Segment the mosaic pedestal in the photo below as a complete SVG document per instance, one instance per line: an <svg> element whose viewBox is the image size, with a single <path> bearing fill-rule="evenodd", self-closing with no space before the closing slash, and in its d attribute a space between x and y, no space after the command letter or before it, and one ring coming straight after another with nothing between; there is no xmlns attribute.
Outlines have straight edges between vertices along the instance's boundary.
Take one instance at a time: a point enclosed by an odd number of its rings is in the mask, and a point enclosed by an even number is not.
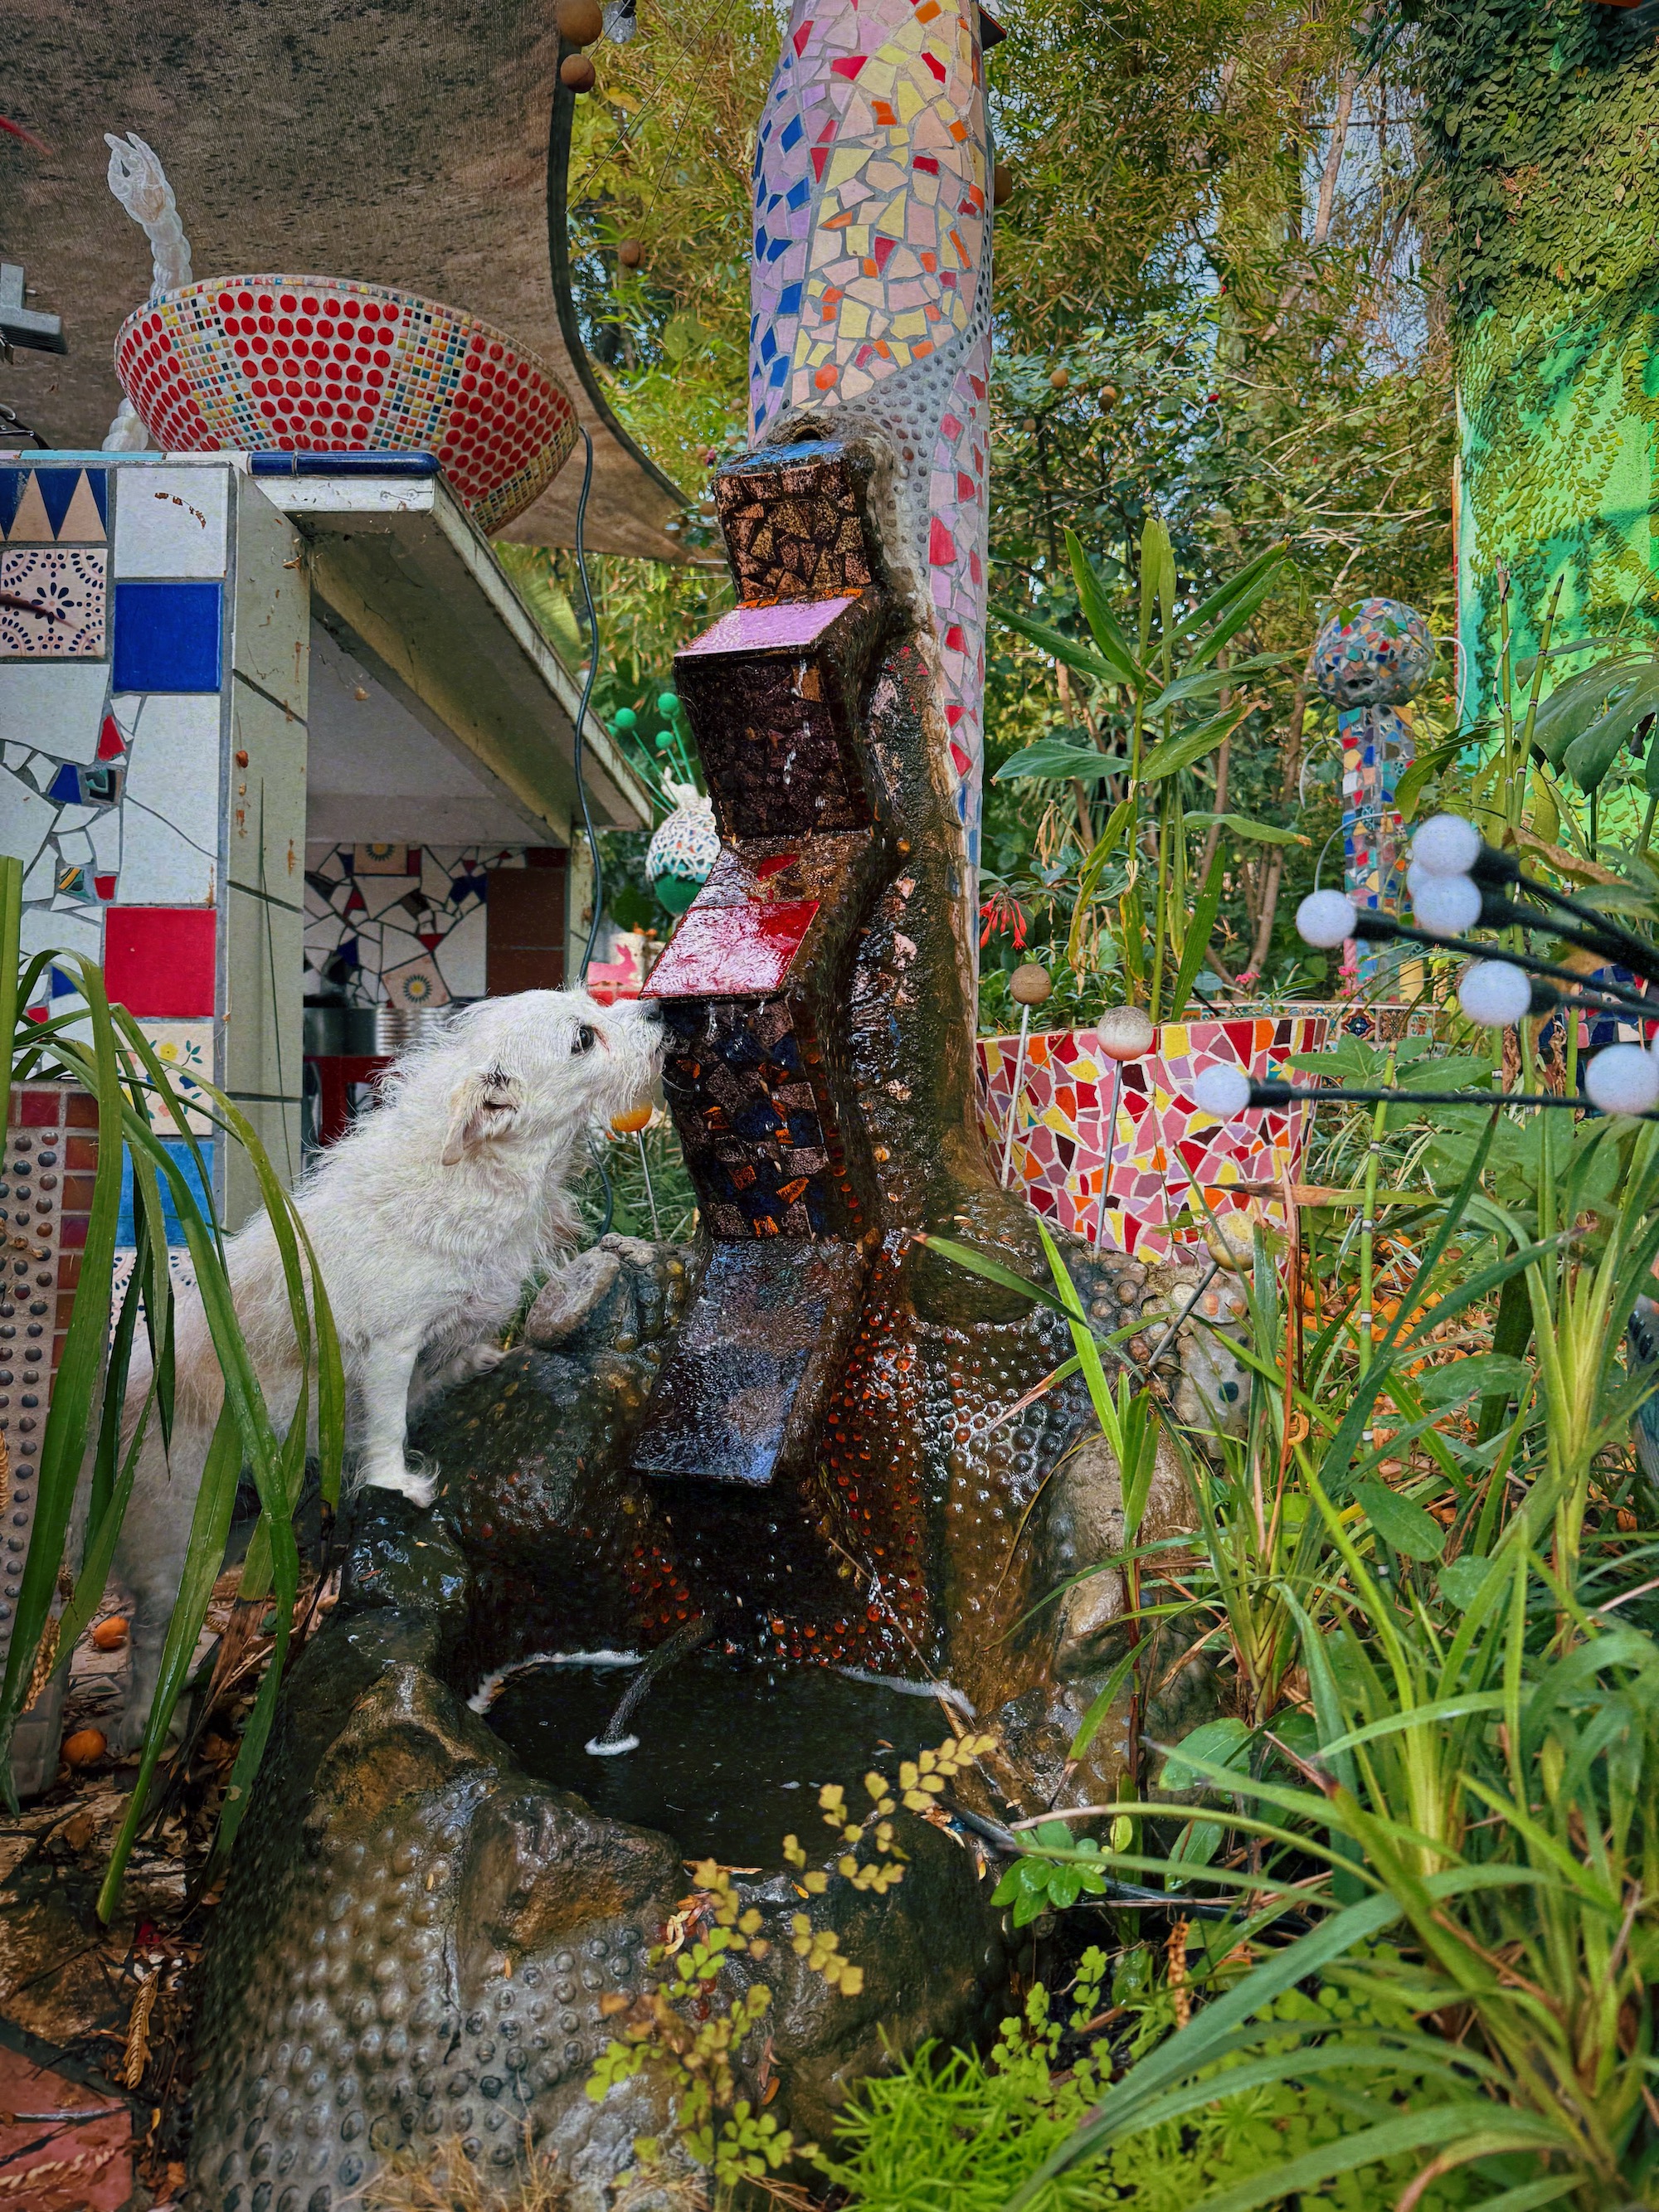
<svg viewBox="0 0 1659 2212"><path fill-rule="evenodd" d="M98 1156L97 1103L76 1085L33 1083L12 1089L9 1098L0 1205L5 1231L0 1277L0 1666L7 1655L24 1562L33 1532L42 1445L54 1376L64 1348L85 1243ZM31 1796L51 1780L55 1766L64 1680L60 1676L21 1718L14 1741L13 1767L20 1794Z"/></svg>
<svg viewBox="0 0 1659 2212"><path fill-rule="evenodd" d="M1307 1109L1293 1105L1218 1122L1194 1103L1191 1088L1202 1070L1218 1064L1238 1065L1258 1080L1283 1079L1289 1057L1322 1048L1329 1029L1326 1018L1298 1015L1163 1024L1153 1054L1124 1065L1115 1117L1112 1104L1115 1068L1092 1028L1038 1033L1029 1037L1009 1180L1048 1221L1091 1240L1145 1258L1201 1242L1203 1216L1253 1212L1277 1228L1285 1226L1282 1204L1242 1188L1296 1176L1305 1144ZM994 1156L1000 1158L1007 1124L1018 1038L1012 1036L979 1039L981 1124Z"/></svg>

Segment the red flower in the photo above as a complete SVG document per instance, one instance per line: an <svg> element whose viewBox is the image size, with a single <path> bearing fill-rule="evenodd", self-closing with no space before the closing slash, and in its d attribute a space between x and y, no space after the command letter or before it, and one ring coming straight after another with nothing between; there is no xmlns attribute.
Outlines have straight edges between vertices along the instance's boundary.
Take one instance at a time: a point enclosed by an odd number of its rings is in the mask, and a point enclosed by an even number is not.
<svg viewBox="0 0 1659 2212"><path fill-rule="evenodd" d="M998 887L979 908L982 926L979 944L983 947L991 935L1012 932L1015 950L1023 950L1027 938L1027 918L1018 902L1004 889Z"/></svg>

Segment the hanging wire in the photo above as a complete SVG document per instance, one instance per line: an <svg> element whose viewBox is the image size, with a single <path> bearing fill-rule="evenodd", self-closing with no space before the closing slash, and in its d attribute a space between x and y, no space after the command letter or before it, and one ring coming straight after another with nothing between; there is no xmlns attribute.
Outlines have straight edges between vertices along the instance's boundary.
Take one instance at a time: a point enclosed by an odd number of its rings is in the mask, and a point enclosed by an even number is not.
<svg viewBox="0 0 1659 2212"><path fill-rule="evenodd" d="M592 871L590 927L576 980L585 984L601 923L604 884L603 865L592 825L585 778L585 726L597 675L599 658L598 623L585 550L585 521L593 471L593 445L590 433L584 425L580 430L585 449L583 476L575 515L574 550L588 629L588 664L575 722L574 768L580 810Z"/></svg>
<svg viewBox="0 0 1659 2212"><path fill-rule="evenodd" d="M575 723L573 759L579 803L592 866L591 921L576 981L584 986L601 924L604 884L603 865L592 825L584 771L585 726L598 672L599 635L596 612L586 556L585 523L593 470L593 447L591 434L583 425L584 468L575 519L574 550L587 624L588 662ZM616 1200L602 1146L590 1130L588 1142L603 1192L603 1214L597 1237L600 1241L612 1230Z"/></svg>

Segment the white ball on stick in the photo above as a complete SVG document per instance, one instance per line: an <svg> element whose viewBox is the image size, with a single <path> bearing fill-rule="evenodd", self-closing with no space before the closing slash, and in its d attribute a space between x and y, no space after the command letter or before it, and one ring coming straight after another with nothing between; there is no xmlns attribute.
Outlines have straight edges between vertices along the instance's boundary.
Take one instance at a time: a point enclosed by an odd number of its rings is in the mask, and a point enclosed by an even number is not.
<svg viewBox="0 0 1659 2212"><path fill-rule="evenodd" d="M1127 1005L1104 1010L1096 1025L1102 1051L1110 1059L1121 1062L1141 1058L1152 1050L1154 1040L1154 1027L1145 1008Z"/></svg>
<svg viewBox="0 0 1659 2212"><path fill-rule="evenodd" d="M1247 1109L1250 1103L1251 1082L1243 1069L1233 1064L1219 1063L1201 1071L1194 1085L1194 1097L1201 1110L1224 1122Z"/></svg>
<svg viewBox="0 0 1659 2212"><path fill-rule="evenodd" d="M1318 890L1304 897L1298 906L1296 920L1298 933L1306 943L1319 949L1334 949L1352 935L1357 912L1353 903L1340 891Z"/></svg>
<svg viewBox="0 0 1659 2212"><path fill-rule="evenodd" d="M1413 866L1430 875L1446 877L1467 876L1479 857L1482 842L1474 823L1449 812L1432 817L1421 825L1412 840Z"/></svg>
<svg viewBox="0 0 1659 2212"><path fill-rule="evenodd" d="M1515 1025L1526 1016L1531 1003L1531 984L1524 971L1509 963L1498 960L1474 961L1466 970L1458 985L1458 998L1467 1017L1477 1024L1492 1029Z"/></svg>
<svg viewBox="0 0 1659 2212"><path fill-rule="evenodd" d="M1468 876L1419 876L1414 867L1411 886L1415 922L1426 934L1444 939L1462 936L1479 924L1483 900L1479 888Z"/></svg>
<svg viewBox="0 0 1659 2212"><path fill-rule="evenodd" d="M1593 1104L1609 1115L1643 1115L1659 1106L1659 1059L1652 1051L1635 1043L1619 1043L1604 1048L1588 1062L1583 1075L1584 1091Z"/></svg>

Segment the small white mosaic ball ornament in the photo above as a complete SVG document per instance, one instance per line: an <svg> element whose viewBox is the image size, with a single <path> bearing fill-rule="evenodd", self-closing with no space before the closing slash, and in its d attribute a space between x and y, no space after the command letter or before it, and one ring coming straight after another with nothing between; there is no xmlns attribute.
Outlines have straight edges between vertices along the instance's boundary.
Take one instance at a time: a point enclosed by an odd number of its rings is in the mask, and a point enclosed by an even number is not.
<svg viewBox="0 0 1659 2212"><path fill-rule="evenodd" d="M1352 901L1336 890L1316 890L1305 896L1298 906L1295 924L1303 940L1317 949L1330 950L1339 946L1353 933L1357 911Z"/></svg>
<svg viewBox="0 0 1659 2212"><path fill-rule="evenodd" d="M1251 1084L1243 1068L1230 1063L1218 1063L1201 1071L1194 1085L1194 1097L1200 1109L1224 1123L1246 1109L1249 1105Z"/></svg>
<svg viewBox="0 0 1659 2212"><path fill-rule="evenodd" d="M1101 1050L1109 1058L1121 1063L1142 1058L1152 1050L1154 1041L1154 1028L1146 1012L1137 1006L1122 1006L1103 1011L1096 1025Z"/></svg>
<svg viewBox="0 0 1659 2212"><path fill-rule="evenodd" d="M1659 1058L1650 1050L1633 1043L1618 1043L1605 1048L1587 1063L1583 1078L1584 1091L1592 1103L1608 1115L1634 1115L1650 1113L1659 1104Z"/></svg>
<svg viewBox="0 0 1659 2212"><path fill-rule="evenodd" d="M1483 906L1480 888L1466 875L1420 874L1419 865L1414 862L1407 878L1416 926L1431 937L1448 939L1464 936L1479 924Z"/></svg>
<svg viewBox="0 0 1659 2212"><path fill-rule="evenodd" d="M1411 847L1413 875L1419 872L1425 877L1466 877L1480 854L1482 841L1474 823L1459 816L1443 812L1429 818L1415 831Z"/></svg>
<svg viewBox="0 0 1659 2212"><path fill-rule="evenodd" d="M657 828L647 852L646 869L659 902L672 914L684 911L710 873L720 850L720 836L714 820L711 799L690 785L665 778L665 789L675 803L674 811Z"/></svg>
<svg viewBox="0 0 1659 2212"><path fill-rule="evenodd" d="M1526 974L1513 964L1498 959L1474 962L1465 971L1458 985L1459 1001L1468 1019L1481 1026L1499 1029L1514 1025L1526 1017L1531 1003L1531 984Z"/></svg>

